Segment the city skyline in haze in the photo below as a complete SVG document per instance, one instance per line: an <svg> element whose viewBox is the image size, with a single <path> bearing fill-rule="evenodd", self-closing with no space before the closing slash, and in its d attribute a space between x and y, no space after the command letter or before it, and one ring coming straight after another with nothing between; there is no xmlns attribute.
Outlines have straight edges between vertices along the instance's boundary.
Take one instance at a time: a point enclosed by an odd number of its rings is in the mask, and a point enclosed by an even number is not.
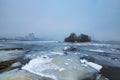
<svg viewBox="0 0 120 80"><path fill-rule="evenodd" d="M78 35L82 33L89 35L94 39L97 40L111 40L120 41L120 15L120 0L0 0L0 37L13 37L24 36L28 34L33 32L38 37L49 39L58 40L65 40L63 39L69 35L69 34L73 32L77 34Z"/></svg>

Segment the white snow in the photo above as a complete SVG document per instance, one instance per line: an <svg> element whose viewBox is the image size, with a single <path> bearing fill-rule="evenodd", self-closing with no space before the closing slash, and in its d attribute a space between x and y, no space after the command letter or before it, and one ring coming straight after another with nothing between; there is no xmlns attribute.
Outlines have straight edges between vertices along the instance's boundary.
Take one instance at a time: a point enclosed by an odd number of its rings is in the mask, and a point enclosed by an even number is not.
<svg viewBox="0 0 120 80"><path fill-rule="evenodd" d="M68 65L70 63L65 63L65 65Z"/></svg>
<svg viewBox="0 0 120 80"><path fill-rule="evenodd" d="M65 46L63 50L65 51L71 48L68 46L66 46L66 48Z"/></svg>
<svg viewBox="0 0 120 80"><path fill-rule="evenodd" d="M105 51L98 49L94 50L96 49L89 49L89 51L98 52L105 52Z"/></svg>
<svg viewBox="0 0 120 80"><path fill-rule="evenodd" d="M33 73L38 75L52 78L56 80L56 77L54 75L48 74L50 75L44 74L41 72L48 69L58 69L58 67L50 63L52 59L47 57L45 59L42 55L42 57L38 57L34 59L30 60L30 62L23 67L21 68L24 70L26 70ZM61 71L61 70L60 69L60 71Z"/></svg>
<svg viewBox="0 0 120 80"><path fill-rule="evenodd" d="M89 43L76 43L76 45L81 46L94 46L101 47L106 46L107 47L111 47L113 45L109 44L99 43L91 43L87 42Z"/></svg>
<svg viewBox="0 0 120 80"><path fill-rule="evenodd" d="M62 52L49 52L52 54L63 55L65 54Z"/></svg>

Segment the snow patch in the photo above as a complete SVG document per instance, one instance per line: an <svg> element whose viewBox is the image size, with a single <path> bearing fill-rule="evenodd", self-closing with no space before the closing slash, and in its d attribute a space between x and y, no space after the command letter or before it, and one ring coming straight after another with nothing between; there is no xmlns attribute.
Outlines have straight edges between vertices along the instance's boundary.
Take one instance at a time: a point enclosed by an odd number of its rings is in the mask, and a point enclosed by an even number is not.
<svg viewBox="0 0 120 80"><path fill-rule="evenodd" d="M51 52L49 53L54 54L57 55L55 54L60 55L64 55L64 53L60 52Z"/></svg>

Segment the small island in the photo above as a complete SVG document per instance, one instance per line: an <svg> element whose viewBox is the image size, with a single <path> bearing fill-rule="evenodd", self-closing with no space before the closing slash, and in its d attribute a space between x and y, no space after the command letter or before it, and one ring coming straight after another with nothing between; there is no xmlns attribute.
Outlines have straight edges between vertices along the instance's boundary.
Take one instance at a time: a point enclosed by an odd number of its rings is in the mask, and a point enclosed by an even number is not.
<svg viewBox="0 0 120 80"><path fill-rule="evenodd" d="M66 42L80 42L78 43L85 42L90 42L91 41L91 37L85 34L80 34L78 37L75 33L71 33L71 34L63 40Z"/></svg>

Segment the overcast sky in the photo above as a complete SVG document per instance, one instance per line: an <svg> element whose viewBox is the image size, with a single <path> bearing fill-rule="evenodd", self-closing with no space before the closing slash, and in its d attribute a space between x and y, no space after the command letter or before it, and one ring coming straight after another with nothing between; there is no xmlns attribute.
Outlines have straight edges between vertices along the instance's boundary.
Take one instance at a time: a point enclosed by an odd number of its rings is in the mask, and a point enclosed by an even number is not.
<svg viewBox="0 0 120 80"><path fill-rule="evenodd" d="M3 37L7 37L24 36L32 32L38 37L47 38L57 40L62 40L72 32L75 32L78 36L80 33L84 33L90 35L93 39L102 40L115 40L120 41L120 0L0 0L0 36Z"/></svg>

